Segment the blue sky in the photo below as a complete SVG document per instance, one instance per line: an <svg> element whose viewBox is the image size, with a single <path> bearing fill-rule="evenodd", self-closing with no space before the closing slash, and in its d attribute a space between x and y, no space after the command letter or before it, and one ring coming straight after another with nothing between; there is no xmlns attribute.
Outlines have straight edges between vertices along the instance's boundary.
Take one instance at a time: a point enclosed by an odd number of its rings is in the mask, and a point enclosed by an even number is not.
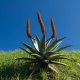
<svg viewBox="0 0 80 80"><path fill-rule="evenodd" d="M73 50L77 49L75 50L80 50L80 0L0 0L0 50L5 50L5 51L18 49L19 46L23 46L21 44L21 42L25 42L31 44L27 36L26 35L26 22L29 17L31 21L31 32L33 35L38 34L40 38L42 36L39 23L38 22L37 17L37 13L38 9L39 9L45 25L47 34L46 33L47 37L51 36L51 30L50 17L53 17L57 31L58 38L60 38L66 36L67 38L63 41L63 45L68 44L74 45L70 48L69 49Z"/></svg>

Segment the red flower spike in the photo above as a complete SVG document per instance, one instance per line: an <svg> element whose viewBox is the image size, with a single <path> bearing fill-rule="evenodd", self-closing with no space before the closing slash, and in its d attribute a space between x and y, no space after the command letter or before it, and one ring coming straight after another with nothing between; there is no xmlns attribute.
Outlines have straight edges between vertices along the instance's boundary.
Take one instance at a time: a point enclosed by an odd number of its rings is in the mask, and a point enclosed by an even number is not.
<svg viewBox="0 0 80 80"><path fill-rule="evenodd" d="M52 38L57 38L56 34L56 30L53 19L51 17L51 23L53 34L52 33Z"/></svg>
<svg viewBox="0 0 80 80"><path fill-rule="evenodd" d="M40 24L42 32L42 33L45 37L46 31L44 25L44 24L40 15L40 12L38 10L37 17L38 15L38 20Z"/></svg>
<svg viewBox="0 0 80 80"><path fill-rule="evenodd" d="M27 28L26 32L28 37L31 38L32 38L32 35L30 33L30 20L28 18L27 23Z"/></svg>

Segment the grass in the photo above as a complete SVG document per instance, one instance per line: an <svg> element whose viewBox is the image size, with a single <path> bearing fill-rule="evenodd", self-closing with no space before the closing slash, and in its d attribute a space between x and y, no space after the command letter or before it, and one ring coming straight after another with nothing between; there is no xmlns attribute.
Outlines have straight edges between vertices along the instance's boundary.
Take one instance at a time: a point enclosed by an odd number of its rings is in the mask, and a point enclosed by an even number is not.
<svg viewBox="0 0 80 80"><path fill-rule="evenodd" d="M0 80L27 80L27 75L28 77L30 70L29 72L29 68L28 65L22 64L25 62L23 61L17 61L14 59L24 57L31 57L22 51L18 50L15 51L5 52L4 51L0 52ZM57 75L56 76L56 80L80 80L80 52L78 51L62 51L63 55L64 54L72 60L73 61L61 60L61 61L69 65L68 67L59 66L60 70L59 74ZM43 71L42 70L41 75L43 78L42 80L46 80L46 76L47 76L45 72Z"/></svg>

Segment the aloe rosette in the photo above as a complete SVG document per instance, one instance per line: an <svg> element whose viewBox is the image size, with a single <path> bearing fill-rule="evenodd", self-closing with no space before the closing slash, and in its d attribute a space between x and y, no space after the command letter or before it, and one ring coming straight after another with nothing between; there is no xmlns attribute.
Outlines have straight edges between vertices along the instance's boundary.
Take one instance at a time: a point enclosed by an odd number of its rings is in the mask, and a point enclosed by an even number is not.
<svg viewBox="0 0 80 80"><path fill-rule="evenodd" d="M51 18L52 33L52 34L50 38L48 39L46 39L46 32L43 21L42 20L41 16L39 11L38 10L37 17L38 15L38 20L41 27L42 33L43 36L41 40L40 39L38 36L34 37L31 35L30 30L30 21L28 18L27 23L27 31L26 29L27 33L26 31L28 37L29 37L34 47L31 46L25 43L21 43L27 48L20 48L23 50L28 54L33 57L29 58L25 58L27 57L23 58L18 58L17 60L23 59L26 60L26 63L30 63L31 65L33 62L34 66L34 67L31 73L31 75L40 70L41 69L49 69L53 71L54 72L58 73L58 70L57 65L62 65L66 66L67 64L60 62L58 61L61 59L68 59L65 55L60 53L60 51L66 48L72 46L70 45L64 46L60 48L59 47L59 46L62 42L63 39L65 39L65 37L58 39L57 38L56 32L56 28L55 28L53 19Z"/></svg>

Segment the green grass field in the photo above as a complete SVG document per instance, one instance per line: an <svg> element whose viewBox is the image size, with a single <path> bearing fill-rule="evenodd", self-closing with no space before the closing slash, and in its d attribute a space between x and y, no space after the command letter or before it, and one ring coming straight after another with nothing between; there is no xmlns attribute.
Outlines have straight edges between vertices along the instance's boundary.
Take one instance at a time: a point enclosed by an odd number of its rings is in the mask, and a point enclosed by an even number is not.
<svg viewBox="0 0 80 80"><path fill-rule="evenodd" d="M5 52L4 51L0 52L0 80L27 80L27 77L29 73L29 71L28 67L29 69L28 65L24 64L25 61L17 61L14 59L24 57L31 57L22 51L18 50L15 51ZM60 60L63 62L69 65L68 67L60 66L59 65L60 70L59 74L56 75L56 80L80 80L80 52L78 51L62 51L61 53L65 54L67 57L71 59L71 61L65 60ZM42 72L43 80L46 80L46 73L44 72Z"/></svg>

